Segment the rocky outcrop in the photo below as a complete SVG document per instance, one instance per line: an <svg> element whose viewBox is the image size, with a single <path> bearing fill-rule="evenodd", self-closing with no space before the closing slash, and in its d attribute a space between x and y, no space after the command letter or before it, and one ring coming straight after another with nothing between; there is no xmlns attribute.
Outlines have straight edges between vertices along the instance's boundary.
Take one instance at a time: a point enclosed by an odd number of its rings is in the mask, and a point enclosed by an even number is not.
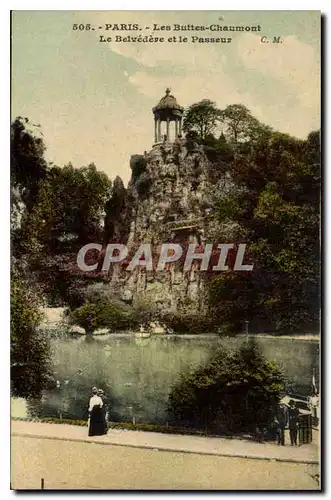
<svg viewBox="0 0 331 500"><path fill-rule="evenodd" d="M226 176L216 185L211 180L210 172L212 168L204 152L203 147L183 139L178 139L172 143L156 144L151 151L145 154L145 168L138 178L132 179L129 185L129 194L132 201L132 215L128 245L133 250L143 243L150 243L155 250L164 242L177 242L183 245L194 243L200 244L213 237L213 233L219 232L213 213L213 200L216 190L226 189L230 181ZM139 267L129 273L119 266L113 270L113 282L121 283L123 289L132 293L134 299L143 297L164 309L185 309L189 308L200 309L203 302L203 280L196 264L189 272L184 273L179 265L173 264L163 271L147 271ZM143 178L143 184L138 182Z"/></svg>
<svg viewBox="0 0 331 500"><path fill-rule="evenodd" d="M133 217L134 224L130 236L130 240L149 242L156 244L170 239L172 230L178 223L183 226L197 223L197 219L204 219L211 207L209 200L211 191L211 186L208 181L208 161L202 150L197 146L189 152L184 141L179 140L175 143L156 145L146 156L146 174L151 181L148 192L142 196L135 192L135 188L133 184L132 189L136 202L136 208ZM202 220L199 227L203 227Z"/></svg>

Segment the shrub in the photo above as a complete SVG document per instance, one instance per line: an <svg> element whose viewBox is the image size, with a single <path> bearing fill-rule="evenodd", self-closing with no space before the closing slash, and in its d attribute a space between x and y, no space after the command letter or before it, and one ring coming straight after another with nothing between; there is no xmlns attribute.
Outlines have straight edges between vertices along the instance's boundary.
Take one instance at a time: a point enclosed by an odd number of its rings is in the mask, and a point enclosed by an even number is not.
<svg viewBox="0 0 331 500"><path fill-rule="evenodd" d="M180 379L172 388L169 398L169 410L176 424L207 429L214 432L253 432L257 429L266 428L270 422L284 387L284 378L279 368L274 364L267 361L262 355L254 341L242 344L236 351L219 350L206 365L201 366L193 372L182 375Z"/></svg>
<svg viewBox="0 0 331 500"><path fill-rule="evenodd" d="M195 334L211 332L215 331L215 326L218 326L215 322L215 318L211 315L207 313L197 312L190 311L185 311L167 312L160 315L160 321L167 326L168 329L172 330L176 333L186 333L190 334L195 333Z"/></svg>
<svg viewBox="0 0 331 500"><path fill-rule="evenodd" d="M151 179L147 173L145 172L138 178L135 184L137 192L141 198L146 198L149 194L152 183Z"/></svg>
<svg viewBox="0 0 331 500"><path fill-rule="evenodd" d="M37 328L42 318L40 311L41 304L28 282L24 280L18 270L13 269L11 279L11 318L10 322L11 336L11 391L14 396L22 397L39 396L52 380L52 376L50 366L50 354L48 338L46 338L42 331Z"/></svg>
<svg viewBox="0 0 331 500"><path fill-rule="evenodd" d="M86 333L91 334L98 328L108 328L111 330L116 330L129 328L134 320L131 310L129 310L116 304L104 302L95 303L87 302L85 304L71 312L69 319L70 324L75 324L85 329Z"/></svg>
<svg viewBox="0 0 331 500"><path fill-rule="evenodd" d="M147 163L145 157L137 154L138 155L132 155L130 161L130 165L132 172L132 177L134 181L140 177L146 170L146 167Z"/></svg>
<svg viewBox="0 0 331 500"><path fill-rule="evenodd" d="M143 298L139 298L135 300L132 311L132 322L137 326L141 324L147 324L153 321L158 320L158 312L156 306L149 300Z"/></svg>

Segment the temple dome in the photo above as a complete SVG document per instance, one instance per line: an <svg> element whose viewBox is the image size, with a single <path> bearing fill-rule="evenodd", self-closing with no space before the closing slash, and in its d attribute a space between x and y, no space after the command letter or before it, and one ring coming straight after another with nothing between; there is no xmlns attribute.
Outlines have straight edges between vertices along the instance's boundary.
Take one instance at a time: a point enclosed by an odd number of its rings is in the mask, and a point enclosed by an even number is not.
<svg viewBox="0 0 331 500"><path fill-rule="evenodd" d="M166 94L153 109L153 114L161 112L168 111L176 112L176 114L182 114L184 108L178 104L176 98L172 95L170 94L170 90L168 87L166 90Z"/></svg>
<svg viewBox="0 0 331 500"><path fill-rule="evenodd" d="M171 142L180 138L182 133L182 123L184 108L178 104L174 96L170 94L170 89L167 87L164 98L163 96L158 104L152 109L154 116L154 145L160 144L160 142ZM166 130L162 131L162 124L166 123Z"/></svg>

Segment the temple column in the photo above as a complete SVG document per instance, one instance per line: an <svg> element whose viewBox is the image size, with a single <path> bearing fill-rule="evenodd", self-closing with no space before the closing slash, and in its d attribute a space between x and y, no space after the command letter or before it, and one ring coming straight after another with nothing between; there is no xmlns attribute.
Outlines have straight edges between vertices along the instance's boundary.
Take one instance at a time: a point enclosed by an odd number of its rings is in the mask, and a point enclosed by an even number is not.
<svg viewBox="0 0 331 500"><path fill-rule="evenodd" d="M167 122L165 123L167 123L166 128L167 141L169 141L169 118L167 118Z"/></svg>
<svg viewBox="0 0 331 500"><path fill-rule="evenodd" d="M162 120L158 119L158 137L157 142L161 142L161 121Z"/></svg>
<svg viewBox="0 0 331 500"><path fill-rule="evenodd" d="M154 142L157 143L157 120L155 117L155 131L154 140L155 138Z"/></svg>
<svg viewBox="0 0 331 500"><path fill-rule="evenodd" d="M182 118L180 118L179 121L179 136L183 135L182 134Z"/></svg>
<svg viewBox="0 0 331 500"><path fill-rule="evenodd" d="M178 137L178 120L176 117L175 122L175 139L179 138Z"/></svg>

